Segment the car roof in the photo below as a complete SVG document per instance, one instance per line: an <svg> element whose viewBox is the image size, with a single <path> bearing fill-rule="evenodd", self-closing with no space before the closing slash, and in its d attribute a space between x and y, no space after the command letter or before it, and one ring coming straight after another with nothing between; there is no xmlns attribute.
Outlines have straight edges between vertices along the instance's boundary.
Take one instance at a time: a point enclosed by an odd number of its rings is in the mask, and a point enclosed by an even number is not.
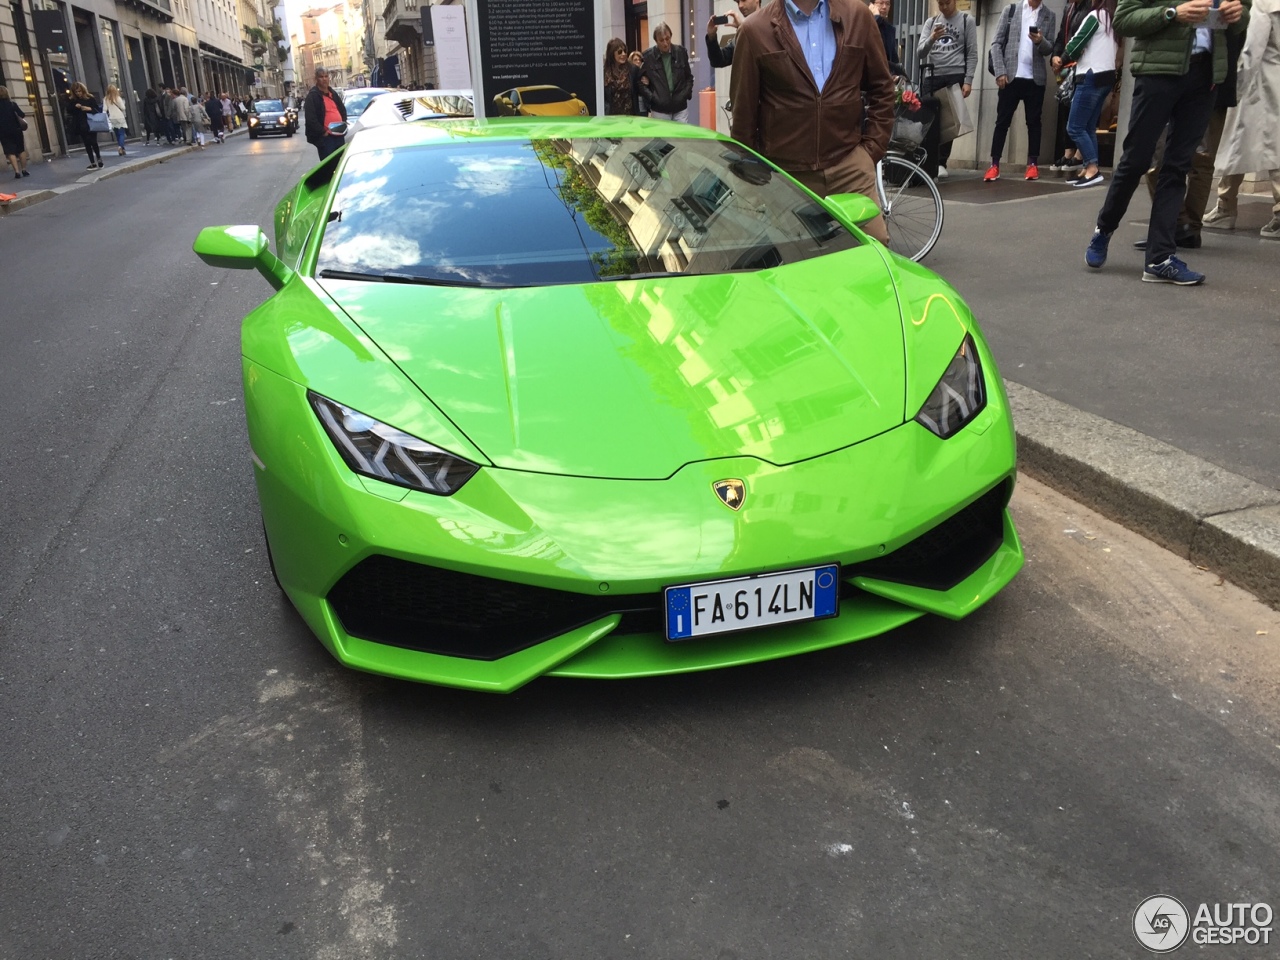
<svg viewBox="0 0 1280 960"><path fill-rule="evenodd" d="M462 120L437 120L375 126L362 131L346 149L349 154L381 149L484 140L567 139L583 138L721 139L715 132L695 125L641 117L609 116L605 117L533 118L505 118Z"/></svg>

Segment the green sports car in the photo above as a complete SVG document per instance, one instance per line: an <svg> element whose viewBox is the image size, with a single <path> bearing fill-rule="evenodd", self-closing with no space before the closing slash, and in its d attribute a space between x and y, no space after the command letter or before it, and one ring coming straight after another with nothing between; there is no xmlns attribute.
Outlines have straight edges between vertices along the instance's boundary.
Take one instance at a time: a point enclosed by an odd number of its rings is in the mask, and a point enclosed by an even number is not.
<svg viewBox="0 0 1280 960"><path fill-rule="evenodd" d="M255 226L208 227L194 245L207 264L258 269L278 292L243 320L242 363L249 442L273 571L282 589L331 653L350 668L485 691L512 691L536 677L625 678L703 670L783 657L879 635L929 612L960 619L990 600L1021 568L1023 555L1007 510L1015 475L1014 435L1002 382L972 314L947 282L868 239L856 226L877 212L871 201L852 195L819 199L738 143L697 127L633 118L421 122L369 129L308 173L275 209L275 250Z"/></svg>

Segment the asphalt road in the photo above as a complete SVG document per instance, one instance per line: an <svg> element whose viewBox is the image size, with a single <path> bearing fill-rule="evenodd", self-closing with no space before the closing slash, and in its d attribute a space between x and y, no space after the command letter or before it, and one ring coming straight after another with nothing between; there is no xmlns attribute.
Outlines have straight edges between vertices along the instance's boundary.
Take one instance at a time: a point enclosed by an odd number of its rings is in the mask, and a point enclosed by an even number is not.
<svg viewBox="0 0 1280 960"><path fill-rule="evenodd" d="M200 225L268 221L274 200L313 157L304 142L240 140L42 203L0 222L6 282L0 397L8 428L0 470L0 719L0 959L86 958L710 958L1141 957L1130 917L1144 896L1165 892L1192 904L1280 899L1280 613L1031 482L1021 483L1013 506L1030 562L1006 593L965 623L926 619L882 639L764 666L642 683L536 682L508 698L468 694L367 677L338 669L277 594L263 553L239 397L238 318L268 293L258 275L205 269L189 251ZM1207 956L1267 956L1262 948L1211 948Z"/></svg>

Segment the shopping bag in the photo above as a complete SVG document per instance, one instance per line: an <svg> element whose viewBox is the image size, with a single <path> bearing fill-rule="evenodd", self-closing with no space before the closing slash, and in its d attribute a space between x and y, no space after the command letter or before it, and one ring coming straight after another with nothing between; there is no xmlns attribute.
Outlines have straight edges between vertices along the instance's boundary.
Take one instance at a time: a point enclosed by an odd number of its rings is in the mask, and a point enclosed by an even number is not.
<svg viewBox="0 0 1280 960"><path fill-rule="evenodd" d="M974 126L967 107L961 84L957 83L938 90L934 94L939 101L939 142L944 143L952 141L974 130Z"/></svg>

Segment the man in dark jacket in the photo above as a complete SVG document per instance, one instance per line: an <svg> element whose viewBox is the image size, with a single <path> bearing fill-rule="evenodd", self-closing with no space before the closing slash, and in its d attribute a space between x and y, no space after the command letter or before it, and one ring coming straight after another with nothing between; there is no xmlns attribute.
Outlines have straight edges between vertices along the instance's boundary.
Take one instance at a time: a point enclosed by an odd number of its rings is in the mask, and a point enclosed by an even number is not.
<svg viewBox="0 0 1280 960"><path fill-rule="evenodd" d="M736 42L733 38L722 43L717 39L718 25L714 16L708 21L706 39L707 59L714 68L731 67ZM725 15L728 24L736 29L740 28L743 21L760 8L760 0L742 0L738 5L738 12L730 11Z"/></svg>
<svg viewBox="0 0 1280 960"><path fill-rule="evenodd" d="M894 125L895 84L873 15L861 0L778 0L745 21L738 33L731 87L733 105L732 137L754 148L820 196L857 192L876 199L875 165L885 154ZM861 225L868 234L886 243L889 236L882 216Z"/></svg>
<svg viewBox="0 0 1280 960"><path fill-rule="evenodd" d="M640 72L641 94L648 103L650 116L680 122L687 120L687 106L693 92L693 77L686 49L672 42L672 31L666 23L660 23L653 31L655 45L644 52Z"/></svg>
<svg viewBox="0 0 1280 960"><path fill-rule="evenodd" d="M331 134L328 124L346 121L347 115L345 105L340 95L330 88L329 74L325 66L316 66L315 71L315 85L306 96L304 104L304 113L306 129L306 139L317 148L320 161L324 159L344 145L345 139L342 135Z"/></svg>
<svg viewBox="0 0 1280 960"><path fill-rule="evenodd" d="M1117 35L1135 37L1129 68L1136 80L1123 154L1117 165L1084 258L1088 266L1097 269L1106 263L1110 238L1121 223L1140 180L1150 166L1159 137L1168 127L1164 157L1150 214L1143 281L1188 286L1202 284L1206 276L1191 270L1176 255L1176 225L1186 192L1186 177L1196 150L1205 133L1214 106L1215 86L1227 79L1228 51L1224 31L1209 23L1211 8L1229 33L1242 33L1247 25L1247 7L1239 0L1222 0L1216 9L1210 0L1186 0L1176 6L1164 6L1168 0L1119 0L1113 24Z"/></svg>

